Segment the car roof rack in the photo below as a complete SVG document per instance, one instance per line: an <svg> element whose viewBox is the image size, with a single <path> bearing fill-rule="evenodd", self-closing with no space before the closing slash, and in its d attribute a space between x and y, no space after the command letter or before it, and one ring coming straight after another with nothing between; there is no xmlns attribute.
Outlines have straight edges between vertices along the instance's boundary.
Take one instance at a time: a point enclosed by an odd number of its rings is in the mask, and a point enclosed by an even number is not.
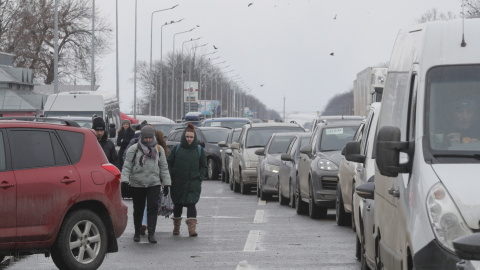
<svg viewBox="0 0 480 270"><path fill-rule="evenodd" d="M26 121L39 122L43 122L47 123L50 121L59 121L64 122L66 126L80 127L80 125L76 122L73 120L64 119L60 118L42 117L35 117L22 116L18 117L1 117L0 120L11 120Z"/></svg>

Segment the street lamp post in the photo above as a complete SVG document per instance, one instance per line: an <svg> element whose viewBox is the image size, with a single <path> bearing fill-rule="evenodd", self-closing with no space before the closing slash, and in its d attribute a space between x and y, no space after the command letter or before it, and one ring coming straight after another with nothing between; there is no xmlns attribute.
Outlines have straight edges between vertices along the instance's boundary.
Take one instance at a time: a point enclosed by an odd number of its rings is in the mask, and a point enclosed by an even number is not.
<svg viewBox="0 0 480 270"><path fill-rule="evenodd" d="M196 27L192 28L192 29L174 34L173 39L173 51L172 70L172 88L171 92L172 92L171 111L171 116L175 118L174 119L176 122L176 117L173 116L175 116L173 110L174 91L175 81L175 59L175 38L177 35L193 31L195 28ZM175 113L176 115L176 112Z"/></svg>
<svg viewBox="0 0 480 270"><path fill-rule="evenodd" d="M181 68L181 78L182 96L182 100L180 101L181 105L181 112L183 115L184 111L184 78L183 73L184 75L183 62L184 64L183 55L183 50L185 43L196 41L203 37L199 37L195 39L192 39L185 41L182 43L181 60L182 65Z"/></svg>
<svg viewBox="0 0 480 270"><path fill-rule="evenodd" d="M154 13L156 13L164 11L173 9L178 6L178 4L174 6L169 8L153 11L151 14L151 24L150 49L150 59L149 78L149 83L151 84L150 88L149 99L149 113L151 116L152 112L151 109L152 105L151 103L153 89L152 74L152 52L153 32L153 17Z"/></svg>
<svg viewBox="0 0 480 270"><path fill-rule="evenodd" d="M202 74L203 70L203 66L201 66L200 69L200 74L199 79L200 77L199 88L199 92L201 96L202 91L204 91L204 109L206 109L206 93L201 86ZM213 51L215 52L205 54L201 56L201 58L206 57L204 56L211 55L217 53L217 51ZM205 79L205 89L207 84L207 79ZM207 78L207 76L204 77Z"/></svg>
<svg viewBox="0 0 480 270"><path fill-rule="evenodd" d="M192 60L192 63L194 63L195 59L195 51L194 51L196 48L203 47L209 44L207 43L197 46L193 47L192 49L194 52ZM191 82L191 74L192 66L190 66L189 69L189 82ZM188 112L192 111L191 110L191 97L189 100L189 107ZM198 105L197 107L197 112L198 110ZM201 82L201 77L200 80ZM190 93L189 96L190 98ZM183 100L184 102L184 99Z"/></svg>
<svg viewBox="0 0 480 270"><path fill-rule="evenodd" d="M163 61L162 63L163 57L163 27L169 25L183 21L184 20L183 18L177 21L171 21L170 23L166 23L161 26L161 35L160 54L160 76L159 91L158 95L160 96L159 105L158 107L161 108L163 105L163 97L162 93L163 81ZM166 107L164 116L165 115L166 115L168 111L168 91L166 91ZM158 108L158 115L162 115L162 110ZM168 89L168 87L165 88Z"/></svg>

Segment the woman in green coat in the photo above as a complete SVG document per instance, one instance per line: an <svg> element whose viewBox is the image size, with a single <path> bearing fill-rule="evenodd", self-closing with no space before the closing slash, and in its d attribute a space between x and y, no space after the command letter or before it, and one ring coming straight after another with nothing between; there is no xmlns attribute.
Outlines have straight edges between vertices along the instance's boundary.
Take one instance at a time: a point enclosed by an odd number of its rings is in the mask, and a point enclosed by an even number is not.
<svg viewBox="0 0 480 270"><path fill-rule="evenodd" d="M171 195L174 206L174 215L173 220L174 226L173 235L179 235L182 216L183 207L187 207L187 216L186 223L188 227L189 236L197 236L196 230L197 216L196 204L200 197L202 180L203 180L207 170L207 161L205 152L199 145L193 124L189 123L182 135L180 144L174 147L168 157L168 162L172 180L171 189Z"/></svg>

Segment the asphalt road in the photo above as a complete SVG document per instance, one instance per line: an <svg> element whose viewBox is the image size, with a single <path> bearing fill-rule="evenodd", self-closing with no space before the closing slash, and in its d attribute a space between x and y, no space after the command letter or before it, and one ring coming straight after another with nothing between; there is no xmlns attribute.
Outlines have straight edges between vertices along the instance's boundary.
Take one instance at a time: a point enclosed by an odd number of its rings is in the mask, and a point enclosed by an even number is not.
<svg viewBox="0 0 480 270"><path fill-rule="evenodd" d="M133 232L132 203L130 199L125 201L129 208L129 221L126 231L119 239L119 252L107 255L100 269L120 270L125 269L295 269L360 269L360 265L355 256L355 248L354 233L350 227L340 227L335 224L335 210L330 210L327 220L314 220L306 216L297 215L293 209L287 206L280 206L278 201L260 201L254 192L250 195L241 195L230 190L227 184L217 181L204 181L202 187L202 195L197 207L198 214L197 237L188 237L187 227L183 219L180 236L172 236L172 220L159 216L157 227L157 244L150 244L144 236L140 243L133 243ZM46 258L42 255L30 255L11 259L0 266L1 270L32 269L57 269L51 258Z"/></svg>

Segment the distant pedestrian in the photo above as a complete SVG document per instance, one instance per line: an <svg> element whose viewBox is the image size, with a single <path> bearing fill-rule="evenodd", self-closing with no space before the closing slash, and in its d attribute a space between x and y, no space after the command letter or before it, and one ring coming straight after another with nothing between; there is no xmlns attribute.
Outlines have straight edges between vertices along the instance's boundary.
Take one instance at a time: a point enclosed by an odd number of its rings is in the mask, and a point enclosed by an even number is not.
<svg viewBox="0 0 480 270"><path fill-rule="evenodd" d="M118 167L118 158L115 146L108 138L106 131L105 133L105 128L106 126L104 121L101 117L97 117L93 119L92 129L94 129L96 134L97 139L103 150L109 162L114 165Z"/></svg>
<svg viewBox="0 0 480 270"><path fill-rule="evenodd" d="M174 226L173 235L179 235L182 217L183 206L187 208L187 216L186 223L188 227L189 236L197 236L196 228L197 220L197 215L196 204L199 200L201 192L201 184L206 174L207 168L207 161L205 151L199 146L193 123L189 123L182 135L180 144L172 148L168 158L168 162L172 179L171 195L174 205L174 215L173 220Z"/></svg>
<svg viewBox="0 0 480 270"><path fill-rule="evenodd" d="M155 131L152 126L146 125L141 130L140 140L126 151L126 156L122 172L122 182L129 182L132 189L134 225L135 230L134 237L134 242L139 242L142 223L142 219L146 202L147 200L147 218L148 240L151 243L157 243L155 236L155 231L157 222L158 202L161 184L164 184L164 195L168 195L169 189L171 182L166 159L165 152L162 147L157 147L157 142L155 138Z"/></svg>
<svg viewBox="0 0 480 270"><path fill-rule="evenodd" d="M117 140L117 146L120 147L118 154L119 157L123 157L123 155L126 150L128 145L129 145L130 141L134 136L135 135L135 131L131 126L131 122L127 119L126 119L122 121L122 125L118 131ZM118 162L118 166L119 170L122 170L123 165L124 161L123 158L119 158Z"/></svg>

